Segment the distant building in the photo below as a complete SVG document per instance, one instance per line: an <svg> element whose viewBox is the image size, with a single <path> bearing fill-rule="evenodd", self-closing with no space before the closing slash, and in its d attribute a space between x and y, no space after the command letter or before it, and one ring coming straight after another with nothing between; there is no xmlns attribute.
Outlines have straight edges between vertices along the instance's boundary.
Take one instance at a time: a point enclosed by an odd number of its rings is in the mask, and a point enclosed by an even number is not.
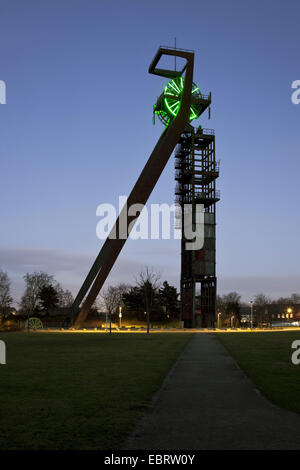
<svg viewBox="0 0 300 470"><path fill-rule="evenodd" d="M273 303L260 306L254 305L253 317L253 321L256 326L286 326L291 325L291 327L293 323L300 323L300 304L280 304ZM250 308L244 307L241 310L241 321L250 321L250 314L251 316Z"/></svg>

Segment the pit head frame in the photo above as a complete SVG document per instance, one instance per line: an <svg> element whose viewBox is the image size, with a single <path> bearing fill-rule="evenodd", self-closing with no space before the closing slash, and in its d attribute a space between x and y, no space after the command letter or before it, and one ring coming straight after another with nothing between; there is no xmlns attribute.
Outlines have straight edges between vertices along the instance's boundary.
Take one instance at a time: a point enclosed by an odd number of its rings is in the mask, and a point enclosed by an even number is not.
<svg viewBox="0 0 300 470"><path fill-rule="evenodd" d="M127 208L135 204L145 205L183 132L189 121L189 117L193 79L194 59L193 51L160 47L157 52L149 68L149 73L171 79L180 76L185 73L184 85L179 112L164 130L150 156L128 198L127 203L122 210L81 287L71 308L71 319L76 330L82 328L88 314L122 249L137 218L136 216L127 216ZM178 71L156 67L163 56L181 57L186 61L184 67Z"/></svg>

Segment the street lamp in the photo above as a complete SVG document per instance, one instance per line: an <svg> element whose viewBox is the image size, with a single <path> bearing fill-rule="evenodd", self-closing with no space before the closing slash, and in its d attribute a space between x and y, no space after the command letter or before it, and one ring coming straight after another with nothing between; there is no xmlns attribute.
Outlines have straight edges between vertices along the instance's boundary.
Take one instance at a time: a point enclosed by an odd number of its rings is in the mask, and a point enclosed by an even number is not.
<svg viewBox="0 0 300 470"><path fill-rule="evenodd" d="M109 333L111 336L112 332L112 315L110 310L109 312Z"/></svg>
<svg viewBox="0 0 300 470"><path fill-rule="evenodd" d="M231 318L231 328L233 328L233 323L234 315L232 315Z"/></svg>
<svg viewBox="0 0 300 470"><path fill-rule="evenodd" d="M144 313L147 317L147 334L151 333L150 332L150 319L149 310L145 311Z"/></svg>
<svg viewBox="0 0 300 470"><path fill-rule="evenodd" d="M250 322L251 326L251 329L253 329L253 306L254 302L253 301L249 301L249 302L251 309L251 318Z"/></svg>
<svg viewBox="0 0 300 470"><path fill-rule="evenodd" d="M220 320L221 312L218 312L217 316L218 314L218 329L220 329Z"/></svg>
<svg viewBox="0 0 300 470"><path fill-rule="evenodd" d="M122 306L119 306L119 326L121 329L122 314Z"/></svg>
<svg viewBox="0 0 300 470"><path fill-rule="evenodd" d="M287 307L287 313L286 317L291 319L292 317L293 319L293 313L292 315L293 310L290 306L288 309Z"/></svg>

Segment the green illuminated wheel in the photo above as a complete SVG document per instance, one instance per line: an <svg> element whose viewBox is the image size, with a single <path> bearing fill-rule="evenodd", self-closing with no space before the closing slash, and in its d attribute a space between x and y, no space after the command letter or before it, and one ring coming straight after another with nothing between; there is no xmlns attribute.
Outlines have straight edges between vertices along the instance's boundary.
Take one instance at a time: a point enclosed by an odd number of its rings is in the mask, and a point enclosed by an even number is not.
<svg viewBox="0 0 300 470"><path fill-rule="evenodd" d="M154 106L154 112L158 117L163 124L168 125L172 119L176 117L179 111L183 91L184 87L184 77L178 77L173 79L166 85L162 94L158 99L157 103ZM192 85L192 104L191 102L189 121L196 119L200 116L202 109L203 105L200 101L202 97L199 87L194 83Z"/></svg>
<svg viewBox="0 0 300 470"><path fill-rule="evenodd" d="M39 329L43 329L43 325L42 321L38 318L34 317L32 317L28 319L30 320L26 320L25 323L25 328L27 329L31 329L35 330Z"/></svg>

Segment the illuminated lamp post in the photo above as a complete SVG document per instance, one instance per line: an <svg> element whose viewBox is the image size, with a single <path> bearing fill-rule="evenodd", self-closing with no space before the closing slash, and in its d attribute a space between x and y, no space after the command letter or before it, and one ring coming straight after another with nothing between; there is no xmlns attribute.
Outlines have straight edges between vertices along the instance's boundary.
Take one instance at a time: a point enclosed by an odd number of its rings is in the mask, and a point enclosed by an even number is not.
<svg viewBox="0 0 300 470"><path fill-rule="evenodd" d="M122 315L122 306L119 306L119 326L121 329Z"/></svg>
<svg viewBox="0 0 300 470"><path fill-rule="evenodd" d="M253 329L253 306L254 302L253 301L249 301L249 302L251 309L251 317L250 321L251 329Z"/></svg>

